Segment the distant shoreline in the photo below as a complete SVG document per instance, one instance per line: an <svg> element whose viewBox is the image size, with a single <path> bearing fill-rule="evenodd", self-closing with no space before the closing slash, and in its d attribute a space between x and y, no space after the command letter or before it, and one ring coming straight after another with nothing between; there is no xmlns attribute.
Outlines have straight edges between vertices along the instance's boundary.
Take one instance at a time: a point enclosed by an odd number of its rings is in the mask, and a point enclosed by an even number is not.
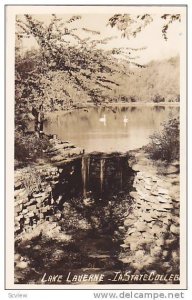
<svg viewBox="0 0 192 300"><path fill-rule="evenodd" d="M161 102L157 103L151 102L131 102L127 103L123 102L112 102L110 103L101 103L98 105L93 104L95 103L85 103L81 106L78 106L78 104L74 107L69 108L71 109L64 109L60 110L50 111L45 112L45 113L48 117L49 114L56 113L56 112L60 114L61 113L70 113L77 109L85 109L97 107L113 107L122 106L126 107L141 106L173 106L178 107L180 106L180 102Z"/></svg>
<svg viewBox="0 0 192 300"><path fill-rule="evenodd" d="M180 106L180 102L161 102L157 103L151 102L134 102L128 103L121 102L117 103L107 103L102 106L105 106L110 107L110 106L114 107L115 106L122 106L126 107L139 106Z"/></svg>
<svg viewBox="0 0 192 300"><path fill-rule="evenodd" d="M51 114L55 113L60 114L64 114L71 113L76 110L79 109L86 109L98 107L109 107L107 108L114 107L112 108L117 107L141 107L146 106L150 107L165 106L179 107L180 106L180 102L161 102L157 103L151 102L135 102L127 103L121 102L115 103L117 102L113 102L111 103L105 103L98 105L98 106L91 103L84 104L82 107L78 107L78 105L75 107L70 108L72 109L66 109L55 111L49 111L45 112L45 117L47 117Z"/></svg>

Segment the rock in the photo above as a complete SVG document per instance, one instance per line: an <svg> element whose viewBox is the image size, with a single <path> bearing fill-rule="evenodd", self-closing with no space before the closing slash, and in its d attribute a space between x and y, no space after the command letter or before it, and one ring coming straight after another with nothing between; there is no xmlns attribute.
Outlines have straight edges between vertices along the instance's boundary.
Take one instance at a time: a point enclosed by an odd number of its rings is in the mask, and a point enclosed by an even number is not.
<svg viewBox="0 0 192 300"><path fill-rule="evenodd" d="M20 216L15 217L15 221L18 222L24 217L22 215L18 215Z"/></svg>
<svg viewBox="0 0 192 300"><path fill-rule="evenodd" d="M152 248L150 252L152 256L159 256L161 254L162 250L162 248L158 246L154 246L156 247Z"/></svg>
<svg viewBox="0 0 192 300"><path fill-rule="evenodd" d="M178 185L173 185L171 188L171 193L178 196L180 193L180 186Z"/></svg>
<svg viewBox="0 0 192 300"><path fill-rule="evenodd" d="M22 261L20 263L19 261L16 265L17 268L24 269L28 267L28 262Z"/></svg>
<svg viewBox="0 0 192 300"><path fill-rule="evenodd" d="M123 263L128 264L131 262L131 258L127 257L122 258L120 259Z"/></svg>
<svg viewBox="0 0 192 300"><path fill-rule="evenodd" d="M180 201L179 195L178 197L174 196L172 196L172 202L174 202L179 203Z"/></svg>
<svg viewBox="0 0 192 300"><path fill-rule="evenodd" d="M161 231L162 233L162 228L161 227L157 225L153 225L152 230L151 228L151 233L152 235L156 235L156 236L160 235Z"/></svg>
<svg viewBox="0 0 192 300"><path fill-rule="evenodd" d="M130 235L136 231L136 228L130 228L127 233L129 235Z"/></svg>
<svg viewBox="0 0 192 300"><path fill-rule="evenodd" d="M28 218L26 218L24 222L25 225L28 225L30 223L30 219Z"/></svg>
<svg viewBox="0 0 192 300"><path fill-rule="evenodd" d="M14 260L16 261L20 261L21 255L17 253L17 254L14 255Z"/></svg>
<svg viewBox="0 0 192 300"><path fill-rule="evenodd" d="M144 221L148 223L153 221L154 219L155 221L155 217L153 216L153 212L148 212L150 213L146 212L143 212L142 217L143 221Z"/></svg>
<svg viewBox="0 0 192 300"><path fill-rule="evenodd" d="M153 183L157 183L158 182L158 178L153 177L152 180Z"/></svg>
<svg viewBox="0 0 192 300"><path fill-rule="evenodd" d="M173 207L171 204L167 203L163 203L162 206L162 208L167 210L171 210Z"/></svg>
<svg viewBox="0 0 192 300"><path fill-rule="evenodd" d="M147 184L145 186L146 190L149 190L150 191L152 186Z"/></svg>
<svg viewBox="0 0 192 300"><path fill-rule="evenodd" d="M175 178L177 177L173 178L169 178L170 183L174 186L178 186L180 182L179 179L180 178Z"/></svg>
<svg viewBox="0 0 192 300"><path fill-rule="evenodd" d="M136 243L131 243L130 245L130 249L131 251L135 251L138 250L138 244Z"/></svg>
<svg viewBox="0 0 192 300"><path fill-rule="evenodd" d="M20 226L18 225L16 226L15 224L14 228L14 232L16 232L20 231Z"/></svg>
<svg viewBox="0 0 192 300"><path fill-rule="evenodd" d="M156 196L158 196L160 194L156 191L158 190L151 190L151 195Z"/></svg>
<svg viewBox="0 0 192 300"><path fill-rule="evenodd" d="M170 164L173 166L179 166L180 164L179 160L175 160Z"/></svg>
<svg viewBox="0 0 192 300"><path fill-rule="evenodd" d="M169 251L165 250L164 250L162 254L164 257L167 257L169 253Z"/></svg>
<svg viewBox="0 0 192 300"><path fill-rule="evenodd" d="M23 214L27 214L28 213L28 209L24 209L22 212Z"/></svg>
<svg viewBox="0 0 192 300"><path fill-rule="evenodd" d="M162 220L163 224L168 225L170 225L171 221L170 218L166 217L162 218Z"/></svg>
<svg viewBox="0 0 192 300"><path fill-rule="evenodd" d="M134 226L134 228L135 226L137 230L141 232L147 231L148 228L147 227L145 222L141 222L139 221L135 223Z"/></svg>
<svg viewBox="0 0 192 300"><path fill-rule="evenodd" d="M164 213L162 212L167 213L167 209L164 208L163 204L157 204L153 206L156 211L159 212L161 212Z"/></svg>
<svg viewBox="0 0 192 300"><path fill-rule="evenodd" d="M146 185L151 188L152 184L152 179L151 178L147 178L145 175L144 179L145 185L146 188Z"/></svg>
<svg viewBox="0 0 192 300"><path fill-rule="evenodd" d="M140 187L137 188L137 192L139 195L141 199L147 199L147 198L149 195L150 194L146 191L148 190L146 190L140 186Z"/></svg>
<svg viewBox="0 0 192 300"><path fill-rule="evenodd" d="M163 238L158 238L160 239L156 240L156 245L159 247L163 246L165 241L164 240Z"/></svg>
<svg viewBox="0 0 192 300"><path fill-rule="evenodd" d="M143 236L138 240L137 245L139 245L146 248L150 248L151 244L153 243L153 239L149 233L148 236L149 237L145 237Z"/></svg>
<svg viewBox="0 0 192 300"><path fill-rule="evenodd" d="M154 263L154 258L147 255L140 257L140 260L139 257L136 261L132 260L130 264L131 266L137 270L139 270L139 271L143 269L143 268L147 268L151 267Z"/></svg>
<svg viewBox="0 0 192 300"><path fill-rule="evenodd" d="M138 250L137 252L136 250L135 257L143 257L145 255L145 251L143 250Z"/></svg>
<svg viewBox="0 0 192 300"><path fill-rule="evenodd" d="M143 172L138 172L136 176L137 179L143 179L144 177L144 176Z"/></svg>
<svg viewBox="0 0 192 300"><path fill-rule="evenodd" d="M157 198L156 198L159 203L168 203L169 201L169 204L171 200L169 198L169 200L165 197L158 196Z"/></svg>
<svg viewBox="0 0 192 300"><path fill-rule="evenodd" d="M180 218L177 216L173 216L172 218L173 224L174 222L177 227L180 223Z"/></svg>
<svg viewBox="0 0 192 300"><path fill-rule="evenodd" d="M161 194L165 195L169 193L170 192L166 189L160 188L158 188L158 193Z"/></svg>
<svg viewBox="0 0 192 300"><path fill-rule="evenodd" d="M180 234L180 230L179 226L175 226L173 223L170 227L170 232L176 235L179 235Z"/></svg>
<svg viewBox="0 0 192 300"><path fill-rule="evenodd" d="M23 208L22 204L15 206L14 211L15 209L15 213L20 213L22 210L22 206Z"/></svg>
<svg viewBox="0 0 192 300"><path fill-rule="evenodd" d="M131 215L129 215L124 221L124 226L127 227L128 227L134 224L135 220L135 217Z"/></svg>
<svg viewBox="0 0 192 300"><path fill-rule="evenodd" d="M17 189L21 187L22 185L22 181L18 180L18 181L14 183L14 188Z"/></svg>
<svg viewBox="0 0 192 300"><path fill-rule="evenodd" d="M131 235L132 236L128 236L124 241L125 244L127 245L131 244L129 245L137 244L138 237L135 237Z"/></svg>
<svg viewBox="0 0 192 300"><path fill-rule="evenodd" d="M132 170L135 171L140 171L142 168L143 167L138 164L133 164L132 166Z"/></svg>
<svg viewBox="0 0 192 300"><path fill-rule="evenodd" d="M131 191L130 194L130 196L137 200L138 199L140 199L138 193L134 191Z"/></svg>
<svg viewBox="0 0 192 300"><path fill-rule="evenodd" d="M176 238L173 238L165 240L165 244L169 247L176 243L177 241L177 239Z"/></svg>
<svg viewBox="0 0 192 300"><path fill-rule="evenodd" d="M170 262L164 262L162 265L163 268L167 269L171 268L171 266Z"/></svg>
<svg viewBox="0 0 192 300"><path fill-rule="evenodd" d="M174 164L171 165L168 167L167 168L164 172L164 174L169 174L178 173L179 171L178 165L176 168L176 165L172 165Z"/></svg>
<svg viewBox="0 0 192 300"><path fill-rule="evenodd" d="M34 212L32 211L30 211L27 215L27 217L31 218L32 217L34 216Z"/></svg>
<svg viewBox="0 0 192 300"><path fill-rule="evenodd" d="M43 198L47 196L48 195L44 192L40 193L41 192L37 193L33 193L33 197L36 198L42 197Z"/></svg>
<svg viewBox="0 0 192 300"><path fill-rule="evenodd" d="M173 260L174 263L178 264L178 263L180 259L178 251L174 250L173 250L171 254L171 256Z"/></svg>
<svg viewBox="0 0 192 300"><path fill-rule="evenodd" d="M21 188L23 189L15 190L14 193L14 197L20 196L21 195L25 192L26 192L25 188Z"/></svg>
<svg viewBox="0 0 192 300"><path fill-rule="evenodd" d="M120 247L124 249L129 249L130 248L129 245L123 244L121 244Z"/></svg>

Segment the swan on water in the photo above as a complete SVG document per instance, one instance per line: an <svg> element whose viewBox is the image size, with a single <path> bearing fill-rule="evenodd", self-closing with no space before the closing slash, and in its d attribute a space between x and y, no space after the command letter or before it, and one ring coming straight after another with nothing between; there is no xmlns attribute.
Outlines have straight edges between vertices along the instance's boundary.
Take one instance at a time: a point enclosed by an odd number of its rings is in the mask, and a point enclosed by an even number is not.
<svg viewBox="0 0 192 300"><path fill-rule="evenodd" d="M106 125L106 115L104 113L103 117L99 118L99 121L105 124L103 125Z"/></svg>
<svg viewBox="0 0 192 300"><path fill-rule="evenodd" d="M128 119L125 115L123 120L124 124L127 124L128 123Z"/></svg>

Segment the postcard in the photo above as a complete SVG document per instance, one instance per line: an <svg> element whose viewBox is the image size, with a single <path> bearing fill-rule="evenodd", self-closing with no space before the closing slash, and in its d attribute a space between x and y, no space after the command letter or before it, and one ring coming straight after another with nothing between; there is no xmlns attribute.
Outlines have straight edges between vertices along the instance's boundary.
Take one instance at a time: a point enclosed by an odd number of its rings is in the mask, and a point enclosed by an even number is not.
<svg viewBox="0 0 192 300"><path fill-rule="evenodd" d="M186 289L187 283L186 269L187 227L186 155L187 81L187 5L181 5L44 5L5 5L6 25L6 216L6 289Z"/></svg>

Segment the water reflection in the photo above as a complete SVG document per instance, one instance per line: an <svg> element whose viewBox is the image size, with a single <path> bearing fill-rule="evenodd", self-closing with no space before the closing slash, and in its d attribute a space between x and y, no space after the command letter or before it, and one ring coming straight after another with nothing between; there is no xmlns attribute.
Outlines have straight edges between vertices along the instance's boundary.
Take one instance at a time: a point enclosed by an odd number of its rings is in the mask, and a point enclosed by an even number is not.
<svg viewBox="0 0 192 300"><path fill-rule="evenodd" d="M92 108L88 110L77 110L71 113L66 114L62 112L57 112L51 113L44 125L45 131L46 133L57 134L60 139L70 141L76 145L84 148L87 153L95 151L107 152L118 151L124 152L133 149L139 148L148 143L149 137L152 133L160 128L160 124L166 120L171 116L179 115L179 107L165 107L161 106L151 107L141 106L143 107L128 107L106 108Z"/></svg>
<svg viewBox="0 0 192 300"><path fill-rule="evenodd" d="M128 165L128 159L127 155L122 155L115 153L108 155L99 153L95 154L86 155L81 158L74 161L68 164L63 166L63 170L60 176L59 181L55 188L53 192L53 197L56 199L60 198L61 200L59 206L62 208L63 203L67 200L78 197L82 199L88 198L94 200L102 200L107 201L116 195L121 194L126 194L129 190L131 185L130 183L133 178L134 173Z"/></svg>

